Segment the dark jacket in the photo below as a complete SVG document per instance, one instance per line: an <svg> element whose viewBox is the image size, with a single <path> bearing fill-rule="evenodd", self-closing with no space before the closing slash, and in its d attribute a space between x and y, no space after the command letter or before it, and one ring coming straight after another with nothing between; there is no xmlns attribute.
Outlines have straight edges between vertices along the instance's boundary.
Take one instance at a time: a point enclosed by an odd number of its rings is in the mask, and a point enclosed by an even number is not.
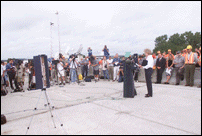
<svg viewBox="0 0 202 136"><path fill-rule="evenodd" d="M160 61L159 62L159 57L156 62L156 67L161 67L161 69L165 69L166 63L166 59L162 57Z"/></svg>

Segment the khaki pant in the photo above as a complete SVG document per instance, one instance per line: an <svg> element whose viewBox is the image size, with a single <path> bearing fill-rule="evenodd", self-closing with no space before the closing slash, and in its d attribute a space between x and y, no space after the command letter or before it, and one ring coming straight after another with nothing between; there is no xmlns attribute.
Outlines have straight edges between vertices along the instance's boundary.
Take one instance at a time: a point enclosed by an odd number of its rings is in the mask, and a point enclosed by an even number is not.
<svg viewBox="0 0 202 136"><path fill-rule="evenodd" d="M111 80L113 80L114 67L113 66L109 66L108 73Z"/></svg>
<svg viewBox="0 0 202 136"><path fill-rule="evenodd" d="M185 67L186 81L186 85L188 85L193 86L194 84L194 79L195 69L195 65L186 64Z"/></svg>
<svg viewBox="0 0 202 136"><path fill-rule="evenodd" d="M176 67L176 84L180 83L181 78L184 76L184 68L180 69L180 67Z"/></svg>

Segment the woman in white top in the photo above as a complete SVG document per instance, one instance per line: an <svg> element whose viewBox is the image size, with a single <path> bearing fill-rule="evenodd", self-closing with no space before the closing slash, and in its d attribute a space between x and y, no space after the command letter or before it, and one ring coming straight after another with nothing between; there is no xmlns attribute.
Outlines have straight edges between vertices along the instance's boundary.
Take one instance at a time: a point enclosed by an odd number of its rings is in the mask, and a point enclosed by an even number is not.
<svg viewBox="0 0 202 136"><path fill-rule="evenodd" d="M101 64L104 76L104 79L106 79L106 75L108 80L109 80L108 68L109 64L106 58L106 55L105 57L104 55L103 60Z"/></svg>
<svg viewBox="0 0 202 136"><path fill-rule="evenodd" d="M144 68L145 70L146 83L148 92L149 93L144 96L146 97L152 97L152 84L151 77L153 72L153 68L154 62L153 58L151 54L151 50L149 49L145 49L144 51L146 58L147 62L148 63L144 66L139 65L139 66Z"/></svg>

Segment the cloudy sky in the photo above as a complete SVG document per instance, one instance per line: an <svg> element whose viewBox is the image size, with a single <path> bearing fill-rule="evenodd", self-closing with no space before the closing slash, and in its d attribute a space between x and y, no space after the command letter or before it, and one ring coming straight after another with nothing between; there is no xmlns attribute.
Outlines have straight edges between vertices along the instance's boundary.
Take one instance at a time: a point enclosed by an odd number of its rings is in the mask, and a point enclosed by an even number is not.
<svg viewBox="0 0 202 136"><path fill-rule="evenodd" d="M51 51L51 40L52 40L53 54L55 54L59 51L58 24L58 16L59 18L59 30L61 50L64 53L68 45L74 54L79 47L81 43L83 46L82 54L87 55L87 48L90 47L93 49L93 54L99 55L104 46L107 45L111 55L118 53L122 55L126 52L137 53L141 54L145 48L154 49L155 45L154 41L156 37L166 34L169 36L175 33L183 33L186 31L201 32L201 1L184 1L173 2L147 1L143 2L137 1L114 1L93 1L95 2L87 1L84 2L80 1L66 1L68 2L62 1L37 1L33 2L29 1L25 2L19 1L6 1L1 3L1 58L6 59L11 57L18 58L33 58L33 56L41 54L47 54L49 58ZM52 27L52 39L51 37L51 29L50 22L55 23ZM59 15L55 15L56 11L58 11Z"/></svg>

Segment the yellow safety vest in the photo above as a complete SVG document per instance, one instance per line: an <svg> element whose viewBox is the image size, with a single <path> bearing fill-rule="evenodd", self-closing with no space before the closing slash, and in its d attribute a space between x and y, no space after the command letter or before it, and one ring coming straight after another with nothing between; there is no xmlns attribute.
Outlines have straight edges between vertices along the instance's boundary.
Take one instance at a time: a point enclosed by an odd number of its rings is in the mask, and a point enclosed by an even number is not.
<svg viewBox="0 0 202 136"><path fill-rule="evenodd" d="M191 54L188 61L188 52L185 56L185 64L195 64L193 63L194 61L194 53Z"/></svg>

